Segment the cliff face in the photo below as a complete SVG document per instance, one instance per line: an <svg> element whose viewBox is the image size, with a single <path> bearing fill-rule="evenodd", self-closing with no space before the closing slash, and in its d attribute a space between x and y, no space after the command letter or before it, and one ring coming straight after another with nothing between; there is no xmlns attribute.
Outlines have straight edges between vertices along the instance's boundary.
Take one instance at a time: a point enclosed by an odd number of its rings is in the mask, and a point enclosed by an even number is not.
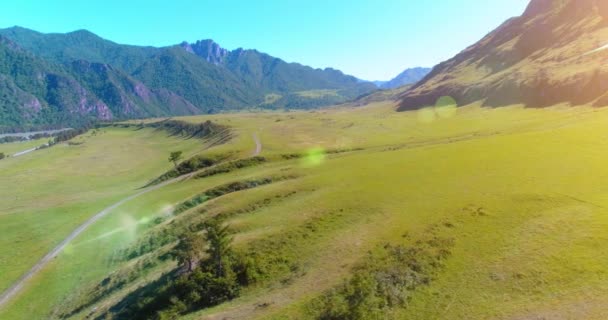
<svg viewBox="0 0 608 320"><path fill-rule="evenodd" d="M429 75L401 96L400 110L414 109L434 104L440 96L452 96L460 106L480 100L487 106L501 106L515 104L524 104L530 107L543 107L559 103L603 105L608 104L608 50L603 50L603 46L608 44L608 2L603 0L533 0L522 15L507 21L486 36L451 59L436 66Z"/></svg>

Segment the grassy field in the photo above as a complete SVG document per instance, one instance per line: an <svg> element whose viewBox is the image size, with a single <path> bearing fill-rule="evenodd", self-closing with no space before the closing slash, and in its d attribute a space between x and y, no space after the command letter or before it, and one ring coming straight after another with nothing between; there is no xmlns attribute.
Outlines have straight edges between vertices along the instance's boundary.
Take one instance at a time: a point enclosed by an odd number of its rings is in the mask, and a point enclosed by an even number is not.
<svg viewBox="0 0 608 320"><path fill-rule="evenodd" d="M20 142L16 142L0 144L0 153L4 153L6 155L12 156L13 154L43 145L50 139L44 138L43 139L31 140Z"/></svg>
<svg viewBox="0 0 608 320"><path fill-rule="evenodd" d="M1 319L72 318L101 315L132 292L175 267L174 261L157 259L174 244L161 244L134 258L124 259L124 251L139 247L144 239L156 239L165 230L172 230L223 214L235 236L234 247L239 250L262 250L288 261L292 268L242 292L238 299L187 315L184 319L300 319L317 317L315 303L326 292L352 276L354 267L388 244L414 247L430 236L451 241L447 255L428 282L413 289L405 305L391 309L390 318L409 319L606 319L608 298L607 268L608 262L608 190L604 185L608 178L608 131L605 127L608 110L559 106L541 110L516 107L489 109L471 105L457 110L435 109L396 113L392 102L381 102L354 109L346 107L310 112L232 114L180 118L195 123L210 120L233 128L233 140L204 152L221 153L236 151L239 157L249 157L255 148L252 135L260 137L267 163L226 173L172 184L125 203L81 235L25 288L0 314ZM0 247L2 251L0 288L4 288L85 218L125 196L169 168L166 153L177 148L194 155L203 146L195 140L176 140L156 131L109 128L102 134L82 138L84 145L56 147L0 162ZM229 182L280 176L288 178L216 198L178 215L170 215L175 205L204 191ZM100 283L126 278L122 285L95 298Z"/></svg>
<svg viewBox="0 0 608 320"><path fill-rule="evenodd" d="M8 158L0 161L0 215L0 246L2 250L0 256L0 291L6 288L57 243L85 219L121 198L133 193L159 171L170 168L171 164L167 160L170 150L180 149L189 154L200 151L203 147L201 141L170 138L164 133L147 129L135 132L131 129L105 129L94 135L89 134L74 140L81 145L60 144L53 147L37 151L15 158Z"/></svg>

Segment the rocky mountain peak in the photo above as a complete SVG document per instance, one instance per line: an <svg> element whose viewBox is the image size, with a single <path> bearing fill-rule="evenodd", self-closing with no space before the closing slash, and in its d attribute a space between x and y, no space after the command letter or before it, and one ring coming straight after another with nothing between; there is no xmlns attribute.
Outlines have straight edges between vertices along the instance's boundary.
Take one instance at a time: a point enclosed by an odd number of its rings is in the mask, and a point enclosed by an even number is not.
<svg viewBox="0 0 608 320"><path fill-rule="evenodd" d="M193 43L183 42L179 45L187 51L203 58L209 62L217 65L222 63L229 52L228 50L223 48L217 43L210 39L200 40Z"/></svg>

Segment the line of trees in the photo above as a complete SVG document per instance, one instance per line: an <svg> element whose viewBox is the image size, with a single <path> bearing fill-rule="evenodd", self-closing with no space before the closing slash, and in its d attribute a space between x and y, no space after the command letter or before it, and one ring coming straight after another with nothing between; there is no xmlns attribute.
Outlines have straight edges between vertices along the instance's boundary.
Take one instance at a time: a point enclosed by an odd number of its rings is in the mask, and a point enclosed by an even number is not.
<svg viewBox="0 0 608 320"><path fill-rule="evenodd" d="M180 237L179 241L170 253L170 257L178 262L178 268L174 273L162 278L156 283L133 294L133 300L112 313L115 318L136 319L174 319L184 314L195 310L213 306L235 298L239 296L241 288L244 284L239 281L238 272L238 260L232 248L232 239L228 225L223 224L220 219L213 218L194 228L203 232L188 231Z"/></svg>

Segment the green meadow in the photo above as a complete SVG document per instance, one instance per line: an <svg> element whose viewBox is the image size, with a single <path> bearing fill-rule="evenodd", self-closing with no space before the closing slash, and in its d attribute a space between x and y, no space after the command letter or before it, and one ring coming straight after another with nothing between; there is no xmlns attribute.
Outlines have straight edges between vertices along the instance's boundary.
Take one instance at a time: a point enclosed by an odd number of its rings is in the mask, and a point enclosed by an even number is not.
<svg viewBox="0 0 608 320"><path fill-rule="evenodd" d="M113 318L121 301L135 301L137 290L153 284L177 267L175 261L164 256L176 245L175 233L215 217L221 217L232 233L234 250L248 254L260 253L268 271L263 279L242 289L239 297L218 305L180 315L185 319L322 319L323 297L342 294L341 288L357 274L375 264L393 245L413 249L415 263L431 262L428 269L414 269L424 280L412 285L404 302L385 311L388 319L605 319L608 290L606 267L608 263L608 165L607 109L559 106L543 109L529 109L517 106L494 109L476 106L429 108L418 111L396 113L394 103L383 101L360 107L343 106L315 111L224 114L176 118L198 124L208 120L231 128L232 140L212 146L196 138L187 139L149 128L114 126L90 131L68 143L0 161L0 275L0 290L7 288L75 228L98 211L136 192L145 184L171 168L168 152L182 150L186 159L194 155L231 155L231 160L252 157L259 137L265 162L199 178L194 175L142 195L119 206L76 238L0 311L0 319L85 318ZM268 182L216 196L176 214L175 207L187 200L230 183L264 180ZM432 255L435 249L441 252L441 259Z"/></svg>
<svg viewBox="0 0 608 320"><path fill-rule="evenodd" d="M30 140L21 142L16 142L0 144L0 153L3 153L8 156L12 156L16 153L20 152L41 146L48 142L48 139L38 139L34 140Z"/></svg>

